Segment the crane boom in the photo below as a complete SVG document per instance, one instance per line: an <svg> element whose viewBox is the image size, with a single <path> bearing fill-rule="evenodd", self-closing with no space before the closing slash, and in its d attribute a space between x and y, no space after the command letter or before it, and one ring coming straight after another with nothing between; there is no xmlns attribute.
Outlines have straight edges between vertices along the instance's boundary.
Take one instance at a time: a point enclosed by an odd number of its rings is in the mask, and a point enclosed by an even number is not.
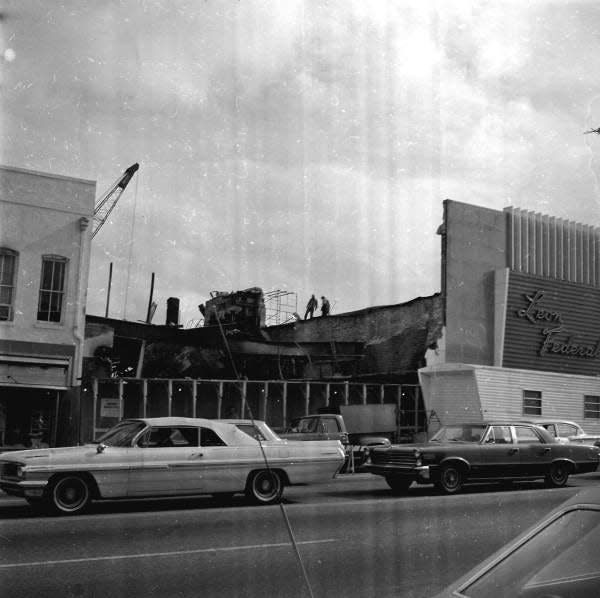
<svg viewBox="0 0 600 598"><path fill-rule="evenodd" d="M102 198L97 201L94 210L93 218L92 239L96 235L107 219L109 215L116 205L120 197L133 176L139 168L139 164L135 163L124 171L124 172L109 189Z"/></svg>

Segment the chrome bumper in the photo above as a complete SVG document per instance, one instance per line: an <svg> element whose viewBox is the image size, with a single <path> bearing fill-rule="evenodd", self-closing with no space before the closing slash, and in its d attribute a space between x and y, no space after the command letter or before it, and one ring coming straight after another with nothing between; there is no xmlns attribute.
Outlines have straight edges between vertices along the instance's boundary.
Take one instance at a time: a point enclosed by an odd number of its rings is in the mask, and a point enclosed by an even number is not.
<svg viewBox="0 0 600 598"><path fill-rule="evenodd" d="M32 481L25 480L19 481L0 479L0 489L10 495L24 497L40 497L42 496L47 485L47 480L30 480Z"/></svg>
<svg viewBox="0 0 600 598"><path fill-rule="evenodd" d="M415 472L417 481L427 482L430 481L431 477L430 472L430 467L428 466L421 466L415 468Z"/></svg>

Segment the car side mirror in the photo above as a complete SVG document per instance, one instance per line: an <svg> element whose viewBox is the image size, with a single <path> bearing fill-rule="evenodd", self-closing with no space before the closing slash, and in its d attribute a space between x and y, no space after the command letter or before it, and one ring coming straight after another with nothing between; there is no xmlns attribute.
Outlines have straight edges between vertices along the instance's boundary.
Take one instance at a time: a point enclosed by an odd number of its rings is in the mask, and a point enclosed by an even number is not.
<svg viewBox="0 0 600 598"><path fill-rule="evenodd" d="M99 454L104 452L104 451L107 447L107 445L103 443L99 443L97 447L97 453Z"/></svg>

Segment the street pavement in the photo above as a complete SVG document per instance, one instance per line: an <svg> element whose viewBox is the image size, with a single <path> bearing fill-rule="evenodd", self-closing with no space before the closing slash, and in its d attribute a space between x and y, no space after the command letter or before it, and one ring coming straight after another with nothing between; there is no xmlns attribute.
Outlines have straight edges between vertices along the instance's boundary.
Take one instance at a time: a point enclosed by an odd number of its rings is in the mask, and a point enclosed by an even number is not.
<svg viewBox="0 0 600 598"><path fill-rule="evenodd" d="M322 598L333 596L426 598L436 593L581 488L600 484L600 473L572 477L568 488L548 489L540 483L520 484L510 491L493 485L468 487L460 496L440 496L430 487L414 487L404 496L393 496L382 479L366 474L341 476L332 483L286 489L284 506L258 507L248 505L241 495L225 505L208 496L173 500L118 501L94 504L89 513L76 517L37 517L21 499L4 498L0 502L0 586L11 598L61 595L71 597L111 596L192 598L196 596ZM289 520L296 549L284 521Z"/></svg>

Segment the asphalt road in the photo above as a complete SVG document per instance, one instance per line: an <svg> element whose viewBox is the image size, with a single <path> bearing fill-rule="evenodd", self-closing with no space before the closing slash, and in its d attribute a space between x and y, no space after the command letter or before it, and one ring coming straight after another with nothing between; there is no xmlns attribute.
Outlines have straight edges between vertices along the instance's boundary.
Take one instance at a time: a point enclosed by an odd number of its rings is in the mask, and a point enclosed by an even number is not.
<svg viewBox="0 0 600 598"><path fill-rule="evenodd" d="M89 513L78 517L38 517L20 499L0 499L0 586L3 595L11 598L60 596L65 598L96 597L262 597L427 597L436 593L584 486L600 484L600 473L571 478L568 488L547 490L541 483L522 484L508 491L497 486L476 486L457 496L440 496L428 487L412 488L406 496L392 497L384 481L369 475L343 476L327 484L286 489L284 506L258 507L247 505L241 496L224 505L208 497L173 500L120 501L94 505ZM289 521L296 546L291 541L285 520Z"/></svg>

